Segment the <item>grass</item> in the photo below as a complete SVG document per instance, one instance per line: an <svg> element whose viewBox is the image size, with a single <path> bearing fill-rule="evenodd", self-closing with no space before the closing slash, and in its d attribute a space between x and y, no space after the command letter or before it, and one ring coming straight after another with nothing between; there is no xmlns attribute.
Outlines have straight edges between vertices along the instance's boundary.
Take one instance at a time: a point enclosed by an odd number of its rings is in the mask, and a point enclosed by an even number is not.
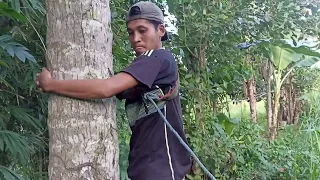
<svg viewBox="0 0 320 180"><path fill-rule="evenodd" d="M319 168L320 162L320 93L314 91L305 94L302 98L307 101L308 107L302 114L297 125L286 126L285 130L279 131L276 141L270 144L273 154L268 153L268 156L272 157L276 164L283 165L285 171L280 179L306 179L315 180L320 178L320 172ZM250 106L247 101L243 101L237 104L229 103L230 117L233 118L237 118L241 120L246 119L250 119ZM262 126L267 131L267 121L265 104L264 100L257 103L257 114L258 124ZM225 108L225 113L228 114L228 112Z"/></svg>
<svg viewBox="0 0 320 180"><path fill-rule="evenodd" d="M230 118L235 118L241 120L239 121L246 119L251 119L250 112L250 106L249 102L245 101L241 101L240 103L234 104L232 102L228 104ZM260 125L266 130L267 130L268 126L267 118L267 114L264 100L257 102L256 106L257 110L257 120ZM227 109L225 108L223 112L227 115L228 113Z"/></svg>
<svg viewBox="0 0 320 180"><path fill-rule="evenodd" d="M250 118L250 104L246 101L242 101L242 102L237 104L229 103L230 115L231 118L235 118L246 119ZM263 101L259 101L261 102L257 102L257 119L266 119L266 113L265 102Z"/></svg>

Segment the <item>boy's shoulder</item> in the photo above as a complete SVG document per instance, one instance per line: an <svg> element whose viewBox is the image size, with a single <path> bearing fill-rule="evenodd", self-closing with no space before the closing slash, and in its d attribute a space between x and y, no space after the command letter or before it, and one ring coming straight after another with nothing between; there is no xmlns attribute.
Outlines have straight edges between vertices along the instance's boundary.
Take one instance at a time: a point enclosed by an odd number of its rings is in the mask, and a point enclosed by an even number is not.
<svg viewBox="0 0 320 180"><path fill-rule="evenodd" d="M171 51L163 48L159 49L155 49L149 50L145 52L139 56L138 55L137 59L142 58L146 58L150 57L155 58L159 58L163 59L163 58L167 59L170 58L174 58L174 57Z"/></svg>

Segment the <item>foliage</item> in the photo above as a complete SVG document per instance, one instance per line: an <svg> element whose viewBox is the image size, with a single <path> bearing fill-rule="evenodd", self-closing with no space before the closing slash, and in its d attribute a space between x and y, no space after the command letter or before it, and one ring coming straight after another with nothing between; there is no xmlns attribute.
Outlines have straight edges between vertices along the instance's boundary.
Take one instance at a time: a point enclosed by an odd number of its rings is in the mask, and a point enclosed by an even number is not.
<svg viewBox="0 0 320 180"><path fill-rule="evenodd" d="M40 69L40 65L36 62L41 62L43 55L42 50L37 47L38 43L34 38L39 36L34 31L30 31L28 18L26 15L22 15L17 6L13 7L13 0L10 3L0 2L0 14L2 14L0 21L2 35L0 37L0 105L0 178L12 179L26 177L36 177L36 171L38 170L37 163L31 163L34 158L38 160L37 155L43 152L47 149L47 145L45 141L46 123L44 118L46 113L46 98L35 89L34 81L36 74ZM23 12L28 13L30 9L25 9L24 6L19 6ZM14 5L21 5L18 0ZM47 171L44 165L42 170ZM23 4L30 1L23 1ZM29 31L24 34L24 30ZM36 28L35 25L32 29ZM37 1L33 1L35 4ZM31 38L28 40L25 38Z"/></svg>
<svg viewBox="0 0 320 180"><path fill-rule="evenodd" d="M284 82L288 76L295 68L302 67L311 67L320 61L320 53L317 51L319 46L317 42L297 42L293 40L275 39L269 40L260 40L252 44L255 45L260 46L266 49L268 53L267 60L272 62L274 66L272 74L273 74L274 84L273 90L274 94L273 116L270 128L272 133L270 133L271 139L275 138L276 132L275 128L278 123L278 112L280 96L281 88ZM243 48L247 48L252 46L247 44L239 44L238 47ZM287 68L290 67L290 69ZM287 72L284 71L287 70Z"/></svg>
<svg viewBox="0 0 320 180"><path fill-rule="evenodd" d="M218 133L220 127L217 120L220 107L229 104L226 100L227 94L233 94L239 91L241 96L241 86L243 80L254 77L261 82L260 72L256 70L262 63L263 58L271 53L273 49L247 49L243 52L236 49L238 44L244 42L253 42L263 39L270 39L277 42L282 39L292 39L294 40L315 37L319 34L313 29L319 29L318 17L305 16L298 1L288 0L276 3L272 1L235 1L231 2L223 1L214 2L210 1L189 1L168 1L169 9L177 19L175 26L179 32L173 36L169 46L177 56L179 60L182 89L182 101L185 123L185 129L192 147L213 173L222 179L230 179L238 177L256 178L260 179L271 177L277 172L274 164L269 162L271 156L266 147L254 147L262 152L251 152L258 158L248 161L253 163L252 170L242 164L239 168L247 173L239 171L235 173L234 166L226 163L229 156L225 154L231 150L225 143L222 147L215 143L217 139L226 143L231 137ZM231 141L229 146L235 145L235 152L241 152L236 143ZM294 51L300 53L308 49L299 47ZM288 48L288 44L283 43L279 46L278 42L278 46ZM262 139L257 139L258 144L262 143ZM276 64L280 59L273 59ZM258 171L254 171L258 167L262 168ZM248 147L253 141L243 147ZM193 170L197 174L199 170ZM248 55L253 57L248 59ZM253 136L259 132L254 132ZM246 170L241 168L245 166Z"/></svg>

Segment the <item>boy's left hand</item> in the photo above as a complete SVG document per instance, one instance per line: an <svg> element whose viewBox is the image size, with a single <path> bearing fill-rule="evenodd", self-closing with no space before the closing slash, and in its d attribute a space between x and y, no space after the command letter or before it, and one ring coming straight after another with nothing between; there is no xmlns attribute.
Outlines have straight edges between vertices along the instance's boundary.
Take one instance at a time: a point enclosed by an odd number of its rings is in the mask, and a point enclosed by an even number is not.
<svg viewBox="0 0 320 180"><path fill-rule="evenodd" d="M45 68L42 68L42 72L37 74L36 80L35 82L41 92L42 90L43 92L48 91L48 87L50 86L50 82L53 80L51 75L49 71Z"/></svg>

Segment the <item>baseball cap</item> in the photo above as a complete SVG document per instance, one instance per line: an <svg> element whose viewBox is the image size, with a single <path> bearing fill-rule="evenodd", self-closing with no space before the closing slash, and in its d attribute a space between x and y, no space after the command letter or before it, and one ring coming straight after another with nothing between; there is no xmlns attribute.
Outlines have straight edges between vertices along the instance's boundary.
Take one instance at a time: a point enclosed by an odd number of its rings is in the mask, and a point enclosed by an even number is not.
<svg viewBox="0 0 320 180"><path fill-rule="evenodd" d="M161 9L155 4L151 2L147 1L141 1L137 3L136 3L130 7L129 11L128 11L126 19L126 23L127 23L133 20L140 19L154 20L162 23L163 25L164 23L164 15ZM165 41L168 39L168 35L166 31L165 34L161 39L161 41Z"/></svg>

